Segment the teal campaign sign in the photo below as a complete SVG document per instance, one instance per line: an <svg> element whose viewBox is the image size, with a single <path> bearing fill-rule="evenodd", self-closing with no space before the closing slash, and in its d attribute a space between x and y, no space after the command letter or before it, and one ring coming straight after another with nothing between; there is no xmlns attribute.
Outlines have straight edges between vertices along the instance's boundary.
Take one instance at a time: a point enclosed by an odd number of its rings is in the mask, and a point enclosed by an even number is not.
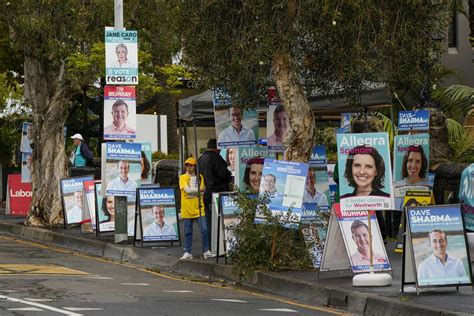
<svg viewBox="0 0 474 316"><path fill-rule="evenodd" d="M138 85L138 35L137 31L127 30L117 30L106 28L105 33L106 63L106 85Z"/></svg>
<svg viewBox="0 0 474 316"><path fill-rule="evenodd" d="M465 223L468 230L474 231L474 163L464 169L461 176L459 192L459 199L461 203L461 207L464 214Z"/></svg>

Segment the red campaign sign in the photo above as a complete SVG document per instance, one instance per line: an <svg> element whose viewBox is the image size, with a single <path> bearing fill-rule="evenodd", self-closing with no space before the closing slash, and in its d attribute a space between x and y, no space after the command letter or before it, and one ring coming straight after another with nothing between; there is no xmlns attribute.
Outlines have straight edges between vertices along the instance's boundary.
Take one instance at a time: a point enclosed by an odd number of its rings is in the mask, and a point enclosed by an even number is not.
<svg viewBox="0 0 474 316"><path fill-rule="evenodd" d="M14 216L25 216L28 214L29 208L32 198L31 183L21 183L21 174L8 174L8 195L10 207L10 214Z"/></svg>
<svg viewBox="0 0 474 316"><path fill-rule="evenodd" d="M107 99L136 99L135 86L105 86L104 91L104 98Z"/></svg>

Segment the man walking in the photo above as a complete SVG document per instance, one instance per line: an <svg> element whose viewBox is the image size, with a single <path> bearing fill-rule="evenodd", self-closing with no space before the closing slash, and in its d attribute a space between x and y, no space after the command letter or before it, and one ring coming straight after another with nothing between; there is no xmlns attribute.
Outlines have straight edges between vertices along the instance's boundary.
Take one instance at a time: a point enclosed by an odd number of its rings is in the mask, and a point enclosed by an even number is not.
<svg viewBox="0 0 474 316"><path fill-rule="evenodd" d="M219 151L217 148L217 144L216 139L210 139L207 144L207 149L198 160L198 171L204 178L205 189L204 196L205 213L206 215L207 227L211 228L212 218L212 193L224 192L230 190L229 185L232 181L232 176L230 171L228 170L226 161L219 155ZM208 237L209 243L211 246L211 235L209 232Z"/></svg>

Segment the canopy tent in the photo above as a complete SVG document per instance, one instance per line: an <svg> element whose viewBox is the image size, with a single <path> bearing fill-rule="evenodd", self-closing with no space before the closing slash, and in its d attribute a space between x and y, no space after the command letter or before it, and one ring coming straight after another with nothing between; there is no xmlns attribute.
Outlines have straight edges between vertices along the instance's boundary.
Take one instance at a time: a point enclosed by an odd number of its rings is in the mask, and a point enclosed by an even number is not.
<svg viewBox="0 0 474 316"><path fill-rule="evenodd" d="M326 97L314 96L309 97L310 106L313 112L316 116L323 115L337 115L344 112L359 112L364 109L373 110L392 106L392 101L389 96L388 89L384 86L382 87L378 86L365 93L361 97L360 105L356 106L352 106L348 105L345 99L337 96L330 96ZM178 111L180 120L190 121L194 119L201 122L206 121L213 122L214 118L213 101L212 102L213 95L210 89L199 94L183 99L179 100L179 107ZM266 104L261 104L257 112L266 112Z"/></svg>

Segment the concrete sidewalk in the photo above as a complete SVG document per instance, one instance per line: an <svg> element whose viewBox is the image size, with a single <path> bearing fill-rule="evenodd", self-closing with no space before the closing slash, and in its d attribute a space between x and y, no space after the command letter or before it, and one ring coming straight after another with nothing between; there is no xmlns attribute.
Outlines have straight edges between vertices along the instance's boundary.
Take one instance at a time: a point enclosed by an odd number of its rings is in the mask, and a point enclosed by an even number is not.
<svg viewBox="0 0 474 316"><path fill-rule="evenodd" d="M96 256L111 260L130 263L163 272L207 278L211 280L222 280L230 282L237 282L246 287L279 295L307 303L328 305L340 308L344 308L353 313L371 315L447 315L474 314L474 292L471 287L461 287L457 292L455 288L440 288L425 290L419 295L415 293L400 293L401 265L402 255L393 252L394 244L389 244L387 249L393 269L394 279L393 283L390 287L364 288L353 288L352 283L352 274L348 272L331 272L318 274L314 271L298 271L256 272L251 281L241 281L230 265L222 263L217 264L215 259L203 260L197 235L193 243L193 254L196 259L189 261L180 261L183 250L177 242L173 245L163 243L144 247L135 247L130 243L115 245L113 241L113 235L105 235L99 239L93 234L83 234L79 228L57 229L50 230L26 227L22 224L23 220L0 214L0 234L29 239Z"/></svg>

